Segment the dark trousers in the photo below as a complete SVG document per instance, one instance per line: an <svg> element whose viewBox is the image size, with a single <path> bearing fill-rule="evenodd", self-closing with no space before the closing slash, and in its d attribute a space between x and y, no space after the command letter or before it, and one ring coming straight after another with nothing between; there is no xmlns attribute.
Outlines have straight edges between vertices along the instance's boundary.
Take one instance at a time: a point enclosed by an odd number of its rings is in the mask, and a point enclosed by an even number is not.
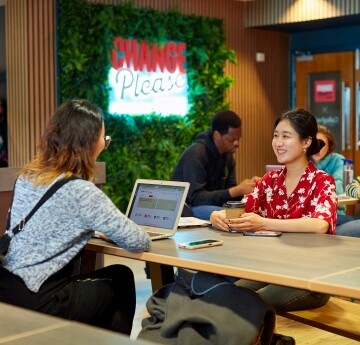
<svg viewBox="0 0 360 345"><path fill-rule="evenodd" d="M49 278L41 287L37 293L30 291L19 277L0 267L0 301L37 311L71 320L75 320L114 331L130 335L136 306L136 298L134 278L133 273L130 268L122 265L112 265L87 274L71 277L73 267L71 263Z"/></svg>

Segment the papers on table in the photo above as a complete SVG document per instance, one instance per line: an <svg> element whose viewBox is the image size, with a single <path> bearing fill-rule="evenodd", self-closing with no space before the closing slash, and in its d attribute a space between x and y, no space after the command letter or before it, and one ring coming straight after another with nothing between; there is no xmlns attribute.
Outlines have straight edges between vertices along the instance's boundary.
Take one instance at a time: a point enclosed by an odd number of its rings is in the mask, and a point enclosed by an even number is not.
<svg viewBox="0 0 360 345"><path fill-rule="evenodd" d="M347 193L343 193L341 194L337 194L338 199L348 199L352 197L349 196L345 194Z"/></svg>
<svg viewBox="0 0 360 345"><path fill-rule="evenodd" d="M188 228L203 227L207 227L211 225L211 222L194 217L180 217L179 223L178 224L178 228Z"/></svg>

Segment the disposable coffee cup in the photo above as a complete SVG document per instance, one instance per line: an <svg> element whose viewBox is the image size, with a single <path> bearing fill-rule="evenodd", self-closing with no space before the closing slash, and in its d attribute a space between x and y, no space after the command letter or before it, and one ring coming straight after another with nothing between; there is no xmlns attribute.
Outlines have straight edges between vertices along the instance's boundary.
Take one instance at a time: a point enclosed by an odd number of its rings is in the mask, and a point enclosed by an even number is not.
<svg viewBox="0 0 360 345"><path fill-rule="evenodd" d="M224 207L226 214L226 218L228 219L239 218L244 212L245 214L245 204L239 201L228 201L225 205L224 203Z"/></svg>

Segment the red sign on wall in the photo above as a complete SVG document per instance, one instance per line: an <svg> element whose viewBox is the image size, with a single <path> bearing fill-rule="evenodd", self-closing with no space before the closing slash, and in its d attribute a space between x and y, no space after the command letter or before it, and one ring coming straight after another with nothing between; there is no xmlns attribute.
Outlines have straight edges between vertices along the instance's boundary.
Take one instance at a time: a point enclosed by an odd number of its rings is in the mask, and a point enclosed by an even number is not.
<svg viewBox="0 0 360 345"><path fill-rule="evenodd" d="M314 82L314 99L316 103L325 102L335 102L336 100L336 84L335 80L318 80Z"/></svg>
<svg viewBox="0 0 360 345"><path fill-rule="evenodd" d="M112 114L130 114L135 115L152 114L154 113L164 115L186 115L188 111L188 99L187 94L188 88L187 75L186 44L182 42L168 41L158 45L147 41L128 38L115 37L113 49L111 49L111 67L109 71L109 84L110 88L109 97L109 112Z"/></svg>

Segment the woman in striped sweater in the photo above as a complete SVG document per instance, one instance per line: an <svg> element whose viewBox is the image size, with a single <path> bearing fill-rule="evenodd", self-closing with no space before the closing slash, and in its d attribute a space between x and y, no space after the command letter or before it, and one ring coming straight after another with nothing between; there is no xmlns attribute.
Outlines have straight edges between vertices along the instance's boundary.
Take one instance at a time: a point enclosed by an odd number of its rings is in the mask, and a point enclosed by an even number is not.
<svg viewBox="0 0 360 345"><path fill-rule="evenodd" d="M344 236L359 237L360 237L360 217L355 215L354 220L353 220L337 226L336 231L336 235ZM347 195L351 197L360 199L360 176L357 177L357 178L353 180L350 184L347 185L345 191Z"/></svg>

